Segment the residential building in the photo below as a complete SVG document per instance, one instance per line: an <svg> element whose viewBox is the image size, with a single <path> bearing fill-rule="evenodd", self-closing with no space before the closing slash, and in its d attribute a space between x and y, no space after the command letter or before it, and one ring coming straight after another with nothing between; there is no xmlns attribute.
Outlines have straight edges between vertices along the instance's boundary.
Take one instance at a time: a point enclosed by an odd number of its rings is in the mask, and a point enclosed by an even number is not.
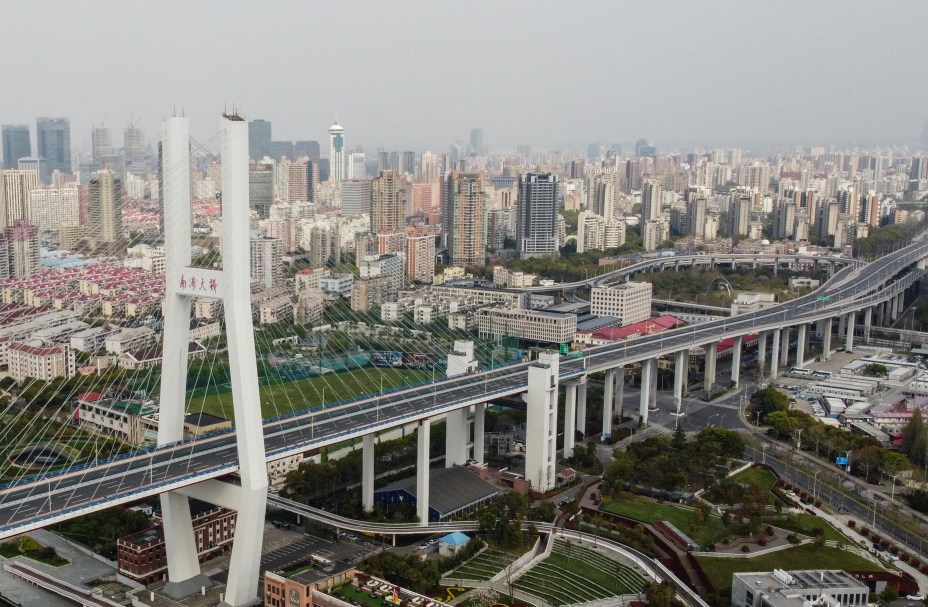
<svg viewBox="0 0 928 607"><path fill-rule="evenodd" d="M376 234L383 232L397 232L403 229L405 224L406 186L405 178L400 175L396 171L386 170L380 172L380 176L372 180L372 200L371 231Z"/></svg>
<svg viewBox="0 0 928 607"><path fill-rule="evenodd" d="M315 178L314 163L307 158L301 158L300 160L290 163L288 171L288 189L286 198L288 202L310 202L314 201Z"/></svg>
<svg viewBox="0 0 928 607"><path fill-rule="evenodd" d="M0 127L0 133L2 133L2 139L3 169L16 169L20 158L32 156L31 138L28 125L12 125L6 124Z"/></svg>
<svg viewBox="0 0 928 607"><path fill-rule="evenodd" d="M48 163L49 171L53 172L57 170L64 174L72 174L72 167L70 137L70 126L68 118L51 118L41 117L36 120L37 132L37 156L44 157Z"/></svg>
<svg viewBox="0 0 928 607"><path fill-rule="evenodd" d="M104 344L105 350L110 353L118 355L126 352L140 350L154 346L156 342L156 334L150 327L127 327L115 334L106 337Z"/></svg>
<svg viewBox="0 0 928 607"><path fill-rule="evenodd" d="M660 248L661 244L669 238L669 223L662 219L645 220L641 225L642 245L646 251L654 251Z"/></svg>
<svg viewBox="0 0 928 607"><path fill-rule="evenodd" d="M406 236L406 253L405 257L406 271L406 277L409 281L425 283L431 283L435 272L435 236L429 235Z"/></svg>
<svg viewBox="0 0 928 607"><path fill-rule="evenodd" d="M484 173L461 173L454 171L445 174L442 192L442 225L443 235L448 251L451 265L462 266L476 266L483 265L485 261L484 246L484 214L485 202Z"/></svg>
<svg viewBox="0 0 928 607"><path fill-rule="evenodd" d="M746 236L748 234L751 209L753 205L753 198L738 191L731 193L731 199L729 207L728 224L728 237Z"/></svg>
<svg viewBox="0 0 928 607"><path fill-rule="evenodd" d="M25 343L18 342L9 344L7 352L8 370L10 376L18 382L22 382L28 378L47 382L59 377L70 378L76 374L75 356L74 351L67 345L46 345L42 340L31 340Z"/></svg>
<svg viewBox="0 0 928 607"><path fill-rule="evenodd" d="M32 156L20 158L17 163L18 170L33 171L37 174L39 183L42 184L49 184L51 180L51 176L46 159L42 157Z"/></svg>
<svg viewBox="0 0 928 607"><path fill-rule="evenodd" d="M131 121L124 130L123 151L127 163L134 163L143 162L145 155L145 142L142 130Z"/></svg>
<svg viewBox="0 0 928 607"><path fill-rule="evenodd" d="M80 222L80 186L76 184L68 184L61 187L42 187L34 188L29 191L29 207L31 211L31 222L37 224L41 232L58 231L64 226L78 226Z"/></svg>
<svg viewBox="0 0 928 607"><path fill-rule="evenodd" d="M652 284L648 282L625 282L612 286L594 287L591 291L591 313L595 316L612 316L620 319L622 325L627 325L643 321L651 317Z"/></svg>
<svg viewBox="0 0 928 607"><path fill-rule="evenodd" d="M125 236L123 227L121 203L123 193L122 188L122 181L116 173L109 171L100 171L91 174L88 189L88 206L90 238L97 245L107 245L112 248L125 248Z"/></svg>
<svg viewBox="0 0 928 607"><path fill-rule="evenodd" d="M12 169L0 171L0 211L0 227L11 225L16 220L29 218L29 197L32 190L38 187L38 177L36 172L31 170L24 170Z"/></svg>
<svg viewBox="0 0 928 607"><path fill-rule="evenodd" d="M252 234L250 241L250 262L251 266L250 273L252 279L260 284L262 289L270 289L279 285L283 279L282 250L282 244L280 240Z"/></svg>
<svg viewBox="0 0 928 607"><path fill-rule="evenodd" d="M91 151L93 159L96 163L100 163L105 156L111 156L113 152L111 133L109 128L102 126L98 127L94 125L92 129L91 138Z"/></svg>
<svg viewBox="0 0 928 607"><path fill-rule="evenodd" d="M593 250L604 250L605 232L606 221L603 217L590 211L581 211L578 217L577 252L581 253Z"/></svg>
<svg viewBox="0 0 928 607"><path fill-rule="evenodd" d="M516 235L517 252L520 258L549 257L556 257L558 253L557 224L557 199L558 177L552 173L530 173L522 174L519 182L518 215Z"/></svg>
<svg viewBox="0 0 928 607"><path fill-rule="evenodd" d="M343 180L340 185L341 189L341 196L342 214L345 216L356 216L364 214L370 214L372 205L372 179L351 179Z"/></svg>
<svg viewBox="0 0 928 607"><path fill-rule="evenodd" d="M643 182L641 190L641 218L642 224L650 220L656 220L660 217L663 194L663 188L659 180L652 178L646 178Z"/></svg>
<svg viewBox="0 0 928 607"><path fill-rule="evenodd" d="M475 318L478 330L478 335L482 338L505 337L515 337L529 341L543 343L567 343L572 342L576 333L577 316L522 309L485 308L475 311Z"/></svg>
<svg viewBox="0 0 928 607"><path fill-rule="evenodd" d="M351 297L353 284L355 280L354 274L348 273L332 274L331 276L320 279L319 287L323 294L329 298L346 298Z"/></svg>
<svg viewBox="0 0 928 607"><path fill-rule="evenodd" d="M18 219L3 229L3 254L0 254L0 263L5 267L0 270L5 276L12 276L22 278L28 277L40 272L41 268L39 228L23 219Z"/></svg>

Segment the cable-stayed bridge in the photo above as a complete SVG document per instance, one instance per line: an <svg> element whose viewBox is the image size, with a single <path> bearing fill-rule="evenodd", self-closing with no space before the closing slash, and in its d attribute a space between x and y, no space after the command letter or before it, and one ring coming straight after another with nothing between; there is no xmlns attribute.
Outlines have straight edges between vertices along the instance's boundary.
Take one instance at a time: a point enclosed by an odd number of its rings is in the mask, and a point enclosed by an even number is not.
<svg viewBox="0 0 928 607"><path fill-rule="evenodd" d="M169 265L162 395L162 446L0 486L0 538L149 496L162 495L169 560L169 577L177 596L199 589L199 568L188 544L189 496L198 497L239 510L228 605L245 605L254 598L250 579L256 579L257 554L266 497L266 462L361 437L364 443L362 500L366 509L373 505L373 437L380 431L414 423L418 429L418 513L424 525L428 520L428 440L430 420L444 415L448 422L447 464L463 463L472 451L476 459L482 458L483 406L496 398L523 394L528 410L526 476L541 491L554 484L559 385L566 384L565 453L573 450L573 429L586 427L585 377L592 372L606 372L603 420L611 419L621 388L620 374L627 365L642 364L640 419L645 424L655 388L657 358L673 354L677 359L674 392L678 408L687 365L679 364L692 348L705 347L707 359L706 391L713 389L716 346L721 339L735 338L731 383L739 384L741 340L748 335L760 335L761 371L767 374L766 345L772 339L769 375L775 378L793 328L798 330L796 364L804 363L804 348L814 322L828 355L835 317L841 319L839 334L852 349L855 324L893 319L901 312L904 293L919 281L928 251L928 243L919 241L869 264L850 261L816 292L761 311L587 349L578 357L541 354L538 360L479 370L465 345L449 357L449 377L263 421L257 418L257 387L250 303L236 288L236 279L247 287L248 261L231 253L223 258L226 271L197 271L201 279L204 274L225 302L237 427L230 431L180 442L179 425L183 413L187 339L183 331L190 313L189 299L199 293L182 280L189 261L189 243L179 244L191 230L182 220L185 203L189 208L189 185L175 171L165 175L166 216L172 200L178 209L166 223L167 251L186 251L186 258ZM235 218L247 201L247 156L242 156L244 123L235 116L224 118L223 196L224 224L230 243L242 238L248 222ZM186 120L170 118L164 164L186 166ZM237 472L242 478L240 485L213 482L217 478ZM474 443L464 440L466 424L474 423Z"/></svg>

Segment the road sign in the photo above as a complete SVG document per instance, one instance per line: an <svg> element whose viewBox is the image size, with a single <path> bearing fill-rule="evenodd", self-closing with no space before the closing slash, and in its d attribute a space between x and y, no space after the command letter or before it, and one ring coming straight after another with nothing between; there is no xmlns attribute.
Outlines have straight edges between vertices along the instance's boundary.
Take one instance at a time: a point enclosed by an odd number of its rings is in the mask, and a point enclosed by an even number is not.
<svg viewBox="0 0 928 607"><path fill-rule="evenodd" d="M848 463L848 457L844 456L840 457L836 457L836 464L839 465L847 465Z"/></svg>
<svg viewBox="0 0 928 607"><path fill-rule="evenodd" d="M561 346L559 351L561 355L567 355L569 352L569 344L563 343L559 345Z"/></svg>

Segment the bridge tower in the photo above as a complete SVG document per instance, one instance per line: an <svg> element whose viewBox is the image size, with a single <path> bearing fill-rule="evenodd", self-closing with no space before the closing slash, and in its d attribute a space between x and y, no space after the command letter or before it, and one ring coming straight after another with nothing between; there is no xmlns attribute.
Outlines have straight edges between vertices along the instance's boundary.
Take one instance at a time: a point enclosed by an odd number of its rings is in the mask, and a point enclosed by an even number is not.
<svg viewBox="0 0 928 607"><path fill-rule="evenodd" d="M165 121L166 136L162 149L162 188L166 266L165 319L160 417L158 443L163 444L183 439L191 302L194 297L217 298L223 302L229 354L237 449L241 482L239 486L213 480L161 495L169 579L163 591L173 598L186 597L211 584L200 572L188 498L197 497L238 511L228 580L223 606L236 607L255 603L267 492L267 477L256 362L250 300L250 274L247 122L237 115L223 115L221 125L223 270L191 267L191 226L189 130L187 118L171 117Z"/></svg>

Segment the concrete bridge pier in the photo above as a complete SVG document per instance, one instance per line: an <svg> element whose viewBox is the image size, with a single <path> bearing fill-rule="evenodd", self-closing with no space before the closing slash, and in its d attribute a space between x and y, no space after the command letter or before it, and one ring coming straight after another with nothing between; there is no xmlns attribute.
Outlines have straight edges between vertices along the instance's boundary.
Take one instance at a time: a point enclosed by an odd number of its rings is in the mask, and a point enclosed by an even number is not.
<svg viewBox="0 0 928 607"><path fill-rule="evenodd" d="M427 526L429 521L429 495L430 481L429 476L430 452L430 418L418 421L417 436L416 511L421 526Z"/></svg>
<svg viewBox="0 0 928 607"><path fill-rule="evenodd" d="M579 379L577 389L577 419L576 426L584 436L585 439L586 436L586 412L587 390L587 379L585 375Z"/></svg>
<svg viewBox="0 0 928 607"><path fill-rule="evenodd" d="M799 325L797 338L796 357L795 365L804 369L806 344L808 336L809 325L804 323Z"/></svg>
<svg viewBox="0 0 928 607"><path fill-rule="evenodd" d="M688 350L682 350L675 353L674 376L674 402L675 414L679 416L681 413L683 393L683 389L687 382L688 376L688 368L687 356Z"/></svg>
<svg viewBox="0 0 928 607"><path fill-rule="evenodd" d="M612 415L614 400L615 378L615 368L611 369L606 369L604 373L604 389L602 407L602 427L601 431L603 439L611 435Z"/></svg>
<svg viewBox="0 0 928 607"><path fill-rule="evenodd" d="M773 332L770 361L770 380L773 381L778 377L778 360L780 348L781 330L776 328Z"/></svg>
<svg viewBox="0 0 928 607"><path fill-rule="evenodd" d="M615 369L614 403L612 408L613 416L618 414L621 422L624 412L624 397L625 375L625 367L623 366Z"/></svg>
<svg viewBox="0 0 928 607"><path fill-rule="evenodd" d="M740 381L740 374L741 358L743 343L743 336L738 335L734 339L732 350L731 385L734 389L738 388Z"/></svg>
<svg viewBox="0 0 928 607"><path fill-rule="evenodd" d="M374 468L375 456L375 433L369 433L363 436L362 443L362 507L364 511L369 513L373 511L374 503L374 484L375 472Z"/></svg>
<svg viewBox="0 0 928 607"><path fill-rule="evenodd" d="M856 318L856 312L851 312L847 314L845 340L846 338L845 346L845 350L849 353L853 351L854 339L854 330Z"/></svg>
<svg viewBox="0 0 928 607"><path fill-rule="evenodd" d="M643 426L647 424L649 410L651 399L652 384L653 380L651 376L655 375L656 359L649 359L641 362L641 389L639 405L639 424Z"/></svg>
<svg viewBox="0 0 928 607"><path fill-rule="evenodd" d="M473 429L473 453L472 458L480 464L483 464L485 459L485 444L484 440L485 436L485 419L486 403L479 403L474 406Z"/></svg>
<svg viewBox="0 0 928 607"><path fill-rule="evenodd" d="M790 327L785 327L780 331L782 332L781 339L780 362L780 367L788 367L789 348L791 336L791 331Z"/></svg>
<svg viewBox="0 0 928 607"><path fill-rule="evenodd" d="M872 324L873 310L872 306L865 309L863 323L864 321L864 330L863 330L865 342L869 344Z"/></svg>
<svg viewBox="0 0 928 607"><path fill-rule="evenodd" d="M758 374L758 378L762 381L765 375L766 358L768 335L768 331L761 331L758 338L758 359L757 364Z"/></svg>
<svg viewBox="0 0 928 607"><path fill-rule="evenodd" d="M567 382L565 385L565 410L564 429L563 452L563 457L568 458L572 456L574 452L576 429L576 412L577 406L578 386L577 382Z"/></svg>
<svg viewBox="0 0 928 607"><path fill-rule="evenodd" d="M839 316L838 333L839 338L846 334L847 315L843 314Z"/></svg>
<svg viewBox="0 0 928 607"><path fill-rule="evenodd" d="M711 397L715 379L716 371L717 354L718 342L712 342L705 347L704 382L704 399L708 401Z"/></svg>
<svg viewBox="0 0 928 607"><path fill-rule="evenodd" d="M821 359L824 361L830 360L831 350L831 340L833 328L833 318L830 317L824 320L824 328L822 336L822 352Z"/></svg>

